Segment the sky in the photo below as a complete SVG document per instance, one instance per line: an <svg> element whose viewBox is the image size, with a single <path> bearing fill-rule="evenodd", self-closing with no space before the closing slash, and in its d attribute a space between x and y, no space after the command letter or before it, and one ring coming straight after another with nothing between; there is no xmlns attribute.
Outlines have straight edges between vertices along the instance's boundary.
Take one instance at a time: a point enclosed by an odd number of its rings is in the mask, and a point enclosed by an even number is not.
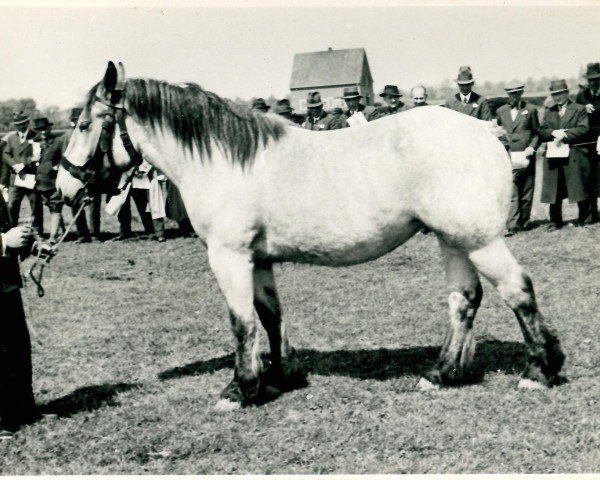
<svg viewBox="0 0 600 480"><path fill-rule="evenodd" d="M102 77L108 60L123 61L128 76L153 78L175 82L191 81L226 98L282 97L288 94L294 53L360 47L365 47L377 93L386 84L396 84L406 91L418 83L434 85L446 78L455 78L460 65L471 65L477 82L533 78L545 76L572 77L589 62L600 61L600 2L575 1L567 4L554 1L519 3L512 1L499 2L425 1L418 6L409 2L345 0L249 1L172 0L168 3L155 0L92 1L88 2L58 1L51 3L22 0L18 2L0 0L0 99L33 97L40 109L52 105L67 108L82 101L85 92Z"/></svg>

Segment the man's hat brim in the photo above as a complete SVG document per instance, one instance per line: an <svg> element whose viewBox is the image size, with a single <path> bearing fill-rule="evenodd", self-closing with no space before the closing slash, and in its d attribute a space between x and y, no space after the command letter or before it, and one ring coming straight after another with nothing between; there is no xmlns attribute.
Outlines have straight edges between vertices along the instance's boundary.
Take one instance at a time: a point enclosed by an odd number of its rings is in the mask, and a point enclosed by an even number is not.
<svg viewBox="0 0 600 480"><path fill-rule="evenodd" d="M457 84L462 85L466 85L475 83L475 81L474 79L466 80L462 80L456 79L454 80Z"/></svg>
<svg viewBox="0 0 600 480"><path fill-rule="evenodd" d="M594 79L600 78L600 73L596 73L588 75L583 75L583 77L589 80Z"/></svg>
<svg viewBox="0 0 600 480"><path fill-rule="evenodd" d="M27 123L31 120L28 118L24 119L18 120L13 121L13 124L16 125L20 125L26 123Z"/></svg>
<svg viewBox="0 0 600 480"><path fill-rule="evenodd" d="M549 91L550 95L551 95L564 92L568 92L569 90L569 88L562 88L555 90L551 90Z"/></svg>

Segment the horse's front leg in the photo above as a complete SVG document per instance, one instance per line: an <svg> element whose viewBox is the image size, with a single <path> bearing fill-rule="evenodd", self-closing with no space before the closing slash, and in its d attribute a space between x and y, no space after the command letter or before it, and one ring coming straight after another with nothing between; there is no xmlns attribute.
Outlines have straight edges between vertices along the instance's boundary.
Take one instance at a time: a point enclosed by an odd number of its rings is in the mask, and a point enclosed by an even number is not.
<svg viewBox="0 0 600 480"><path fill-rule="evenodd" d="M228 305L229 312L235 345L235 365L234 378L221 394L221 398L215 407L220 410L234 410L250 403L260 395L260 375L262 367L258 350L258 332L253 303L254 298L253 285L253 264L250 251L236 251L211 241L207 242L209 262Z"/></svg>
<svg viewBox="0 0 600 480"><path fill-rule="evenodd" d="M286 332L285 325L282 319L282 314L273 272L273 267L270 262L256 261L254 269L254 305L260 320L268 335L271 354L269 358L271 362L266 372L265 382L281 391L286 391L306 385L306 377L301 371L295 350L290 346Z"/></svg>

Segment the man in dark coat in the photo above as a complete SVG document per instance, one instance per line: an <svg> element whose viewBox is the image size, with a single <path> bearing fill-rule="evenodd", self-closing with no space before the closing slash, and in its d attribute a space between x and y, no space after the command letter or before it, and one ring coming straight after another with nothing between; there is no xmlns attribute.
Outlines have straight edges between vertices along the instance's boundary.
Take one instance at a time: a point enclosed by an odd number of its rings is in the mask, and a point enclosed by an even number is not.
<svg viewBox="0 0 600 480"><path fill-rule="evenodd" d="M16 431L23 425L32 421L36 418L34 397L32 387L31 344L20 292L22 286L17 257L29 243L34 230L29 226L12 227L8 210L2 195L0 195L0 331L0 429L10 432Z"/></svg>
<svg viewBox="0 0 600 480"><path fill-rule="evenodd" d="M300 126L303 122L303 118L300 116L294 113L294 109L292 108L289 100L285 98L284 99L278 100L274 109L274 113L275 113Z"/></svg>
<svg viewBox="0 0 600 480"><path fill-rule="evenodd" d="M377 117L375 116L376 108L372 106L367 106L359 101L363 97L360 93L357 87L345 87L343 90L343 94L341 97L345 102L348 110L344 111L345 120L349 126L356 125L370 121Z"/></svg>
<svg viewBox="0 0 600 480"><path fill-rule="evenodd" d="M40 196L34 187L35 181L34 177L37 166L37 161L34 157L33 141L35 134L29 127L30 118L22 112L14 115L13 123L16 130L5 137L6 144L2 153L3 162L11 169L9 184L9 195L8 206L13 226L17 226L23 197L27 197L33 218L33 225L41 236L43 232L43 207ZM31 179L31 186L27 183ZM15 180L18 175L19 180Z"/></svg>
<svg viewBox="0 0 600 480"><path fill-rule="evenodd" d="M598 175L598 166L600 158L596 145L600 136L600 63L588 63L585 76L588 81L588 85L579 92L576 98L576 103L584 105L588 114L589 126L589 131L581 142L587 144L588 156L590 163L589 193L590 205L590 210L589 223L595 223L599 221L598 206L597 199L599 195L598 183L600 179Z"/></svg>
<svg viewBox="0 0 600 480"><path fill-rule="evenodd" d="M498 108L496 112L498 119L498 124L505 128L508 146L512 158L518 156L513 154L517 152L523 152L526 165L513 162L513 185L511 203L507 224L508 236L512 235L526 228L530 217L534 192L536 167L535 162L535 152L539 145L539 129L540 125L536 106L530 103L524 102L521 98L524 91L524 83L516 80L506 84L505 90L508 96L508 103Z"/></svg>
<svg viewBox="0 0 600 480"><path fill-rule="evenodd" d="M57 135L52 132L52 125L46 117L35 118L33 129L38 135L36 139L40 144L41 151L39 164L36 173L36 189L39 193L44 203L48 208L51 215L50 219L51 221L49 242L51 245L57 242L61 223L64 227L62 220L62 210L64 203L56 188L56 179L58 167L62 156L62 139Z"/></svg>
<svg viewBox="0 0 600 480"><path fill-rule="evenodd" d="M482 120L491 121L492 117L486 98L471 90L475 82L470 67L466 66L461 66L459 70L457 79L455 80L459 87L459 91L454 97L447 100L444 106L451 109Z"/></svg>
<svg viewBox="0 0 600 480"><path fill-rule="evenodd" d="M307 101L307 117L302 126L305 129L316 131L320 131L333 130L347 127L348 125L343 116L336 119L334 116L326 112L323 108L323 102L319 92L312 92L308 94Z"/></svg>
<svg viewBox="0 0 600 480"><path fill-rule="evenodd" d="M385 85L384 90L378 95L383 99L384 105L377 107L372 115L367 119L370 121L390 115L396 114L406 110L406 106L400 99L402 95L396 85Z"/></svg>
<svg viewBox="0 0 600 480"><path fill-rule="evenodd" d="M568 88L565 80L556 80L551 82L550 91L555 104L546 111L540 130L540 137L542 141L551 142L558 144L567 144L569 148L568 157L552 157L552 153L547 152L547 157L543 163L543 180L541 196L541 202L550 204L550 210L551 230L562 228L564 224L562 216L562 200L567 197L570 203L577 202L579 211L578 220L572 223L576 226L582 226L589 213L589 163L586 147L580 144L589 129L588 115L585 107L571 101L568 97Z"/></svg>

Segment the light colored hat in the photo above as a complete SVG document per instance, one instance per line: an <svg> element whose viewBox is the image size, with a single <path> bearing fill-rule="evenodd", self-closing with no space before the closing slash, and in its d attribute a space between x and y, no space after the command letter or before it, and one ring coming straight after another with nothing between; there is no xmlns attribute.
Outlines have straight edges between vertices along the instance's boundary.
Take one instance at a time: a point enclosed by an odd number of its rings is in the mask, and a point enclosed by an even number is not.
<svg viewBox="0 0 600 480"><path fill-rule="evenodd" d="M524 90L524 83L518 80L514 80L505 85L505 91L508 93L512 93L522 91Z"/></svg>
<svg viewBox="0 0 600 480"><path fill-rule="evenodd" d="M566 82L563 78L559 80L552 80L550 86L549 91L550 89L550 94L560 93L561 92L568 91L568 87Z"/></svg>

